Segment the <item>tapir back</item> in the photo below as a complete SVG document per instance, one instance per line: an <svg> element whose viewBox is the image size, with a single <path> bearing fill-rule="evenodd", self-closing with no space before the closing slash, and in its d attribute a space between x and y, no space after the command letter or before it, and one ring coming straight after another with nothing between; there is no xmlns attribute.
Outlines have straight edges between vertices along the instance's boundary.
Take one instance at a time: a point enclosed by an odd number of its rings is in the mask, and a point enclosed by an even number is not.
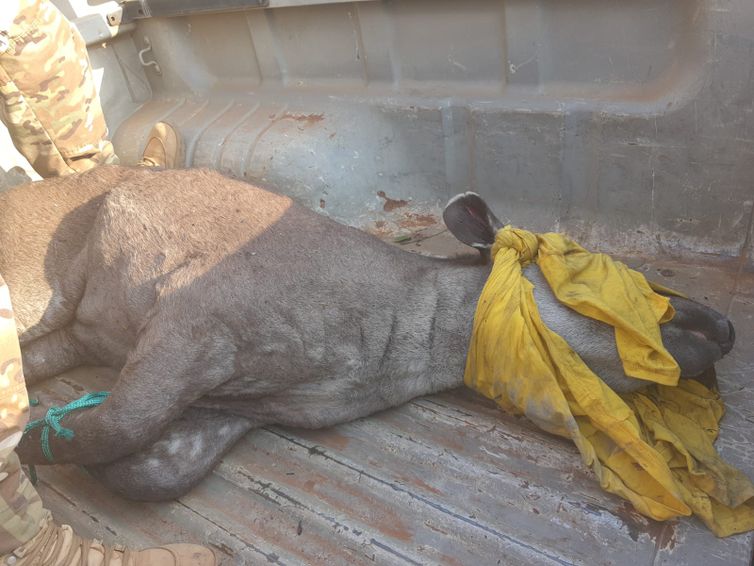
<svg viewBox="0 0 754 566"><path fill-rule="evenodd" d="M161 334L168 336L191 324L198 336L231 334L240 345L236 364L240 373L290 376L291 381L312 380L348 372L370 375L377 369L368 367L375 359L382 371L409 366L401 351L424 351L422 363L429 365L428 329L437 300L434 284L437 261L403 252L360 231L342 225L294 204L290 199L210 171L196 170L160 173L158 186L152 173L127 179L107 195L92 225L87 247L87 290L77 307L76 318L84 329L76 335L104 360L122 360L145 321L151 318L159 302L159 313L171 312L162 322ZM224 387L222 393L241 392L252 396L259 382L235 383Z"/></svg>

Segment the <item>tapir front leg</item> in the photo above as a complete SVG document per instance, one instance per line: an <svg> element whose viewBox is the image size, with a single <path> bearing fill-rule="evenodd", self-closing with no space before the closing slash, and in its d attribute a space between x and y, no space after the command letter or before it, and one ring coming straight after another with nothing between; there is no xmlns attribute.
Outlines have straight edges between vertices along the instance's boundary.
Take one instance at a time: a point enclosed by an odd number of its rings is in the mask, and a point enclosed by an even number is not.
<svg viewBox="0 0 754 566"><path fill-rule="evenodd" d="M69 413L60 423L76 434L70 441L50 434L50 445L55 463L97 464L109 462L133 453L155 442L170 423L179 417L190 404L231 377L234 371L235 349L227 328L215 320L210 327L194 313L176 312L171 308L156 311L139 335L136 347L131 351L108 399L100 406ZM18 448L20 459L27 464L49 464L41 451L40 429L36 428L24 438Z"/></svg>

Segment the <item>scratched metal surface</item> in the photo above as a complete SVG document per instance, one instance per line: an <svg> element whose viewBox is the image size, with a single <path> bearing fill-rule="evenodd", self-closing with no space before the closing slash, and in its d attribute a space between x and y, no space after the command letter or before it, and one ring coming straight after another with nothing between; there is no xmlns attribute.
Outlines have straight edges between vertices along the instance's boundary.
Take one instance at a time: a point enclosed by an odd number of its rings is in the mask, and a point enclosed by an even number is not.
<svg viewBox="0 0 754 566"><path fill-rule="evenodd" d="M42 496L58 520L68 522L85 534L141 546L172 540L193 541L212 545L224 565L261 564L610 564L635 566L657 564L749 565L754 541L752 533L717 540L695 518L659 523L640 517L624 501L602 492L570 443L542 432L522 418L508 416L467 390L458 390L416 400L404 406L327 430L310 431L267 428L250 433L194 491L175 503L137 504L113 496L77 467L40 468ZM671 262L644 262L634 258L630 263L656 279L672 285L729 312L737 327L739 345L717 370L728 409L718 446L727 459L754 477L754 385L754 274L738 274L736 264L702 267ZM88 368L45 384L39 393L48 398L77 397L84 388L108 387L109 371ZM407 247L443 248L442 239L416 240Z"/></svg>

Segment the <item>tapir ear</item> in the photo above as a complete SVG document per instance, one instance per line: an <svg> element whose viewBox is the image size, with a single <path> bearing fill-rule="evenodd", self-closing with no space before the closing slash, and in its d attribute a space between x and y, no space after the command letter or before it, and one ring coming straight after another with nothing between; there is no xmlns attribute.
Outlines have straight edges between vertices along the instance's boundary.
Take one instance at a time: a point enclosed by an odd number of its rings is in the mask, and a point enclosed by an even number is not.
<svg viewBox="0 0 754 566"><path fill-rule="evenodd" d="M456 238L465 244L480 250L486 250L492 247L495 240L496 232L504 226L493 214L486 203L477 193L467 192L453 197L446 206L443 213L443 218L447 227Z"/></svg>

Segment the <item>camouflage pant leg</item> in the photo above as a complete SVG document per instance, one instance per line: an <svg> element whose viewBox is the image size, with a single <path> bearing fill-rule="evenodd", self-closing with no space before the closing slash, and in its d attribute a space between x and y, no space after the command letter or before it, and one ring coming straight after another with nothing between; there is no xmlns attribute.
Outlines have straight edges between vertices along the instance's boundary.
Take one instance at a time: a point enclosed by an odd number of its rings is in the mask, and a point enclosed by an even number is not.
<svg viewBox="0 0 754 566"><path fill-rule="evenodd" d="M8 289L0 275L0 555L6 554L20 546L35 536L48 516L48 512L43 508L40 497L21 469L17 455L14 451L21 438L24 427L28 420L29 404L21 364L21 356Z"/></svg>
<svg viewBox="0 0 754 566"><path fill-rule="evenodd" d="M0 29L0 116L8 128L15 146L41 176L46 177L64 175L89 169L100 164L117 162L112 145L107 139L107 129L93 79L85 44L80 34L49 0L17 0L10 5L19 4L14 18L6 15L6 29Z"/></svg>

